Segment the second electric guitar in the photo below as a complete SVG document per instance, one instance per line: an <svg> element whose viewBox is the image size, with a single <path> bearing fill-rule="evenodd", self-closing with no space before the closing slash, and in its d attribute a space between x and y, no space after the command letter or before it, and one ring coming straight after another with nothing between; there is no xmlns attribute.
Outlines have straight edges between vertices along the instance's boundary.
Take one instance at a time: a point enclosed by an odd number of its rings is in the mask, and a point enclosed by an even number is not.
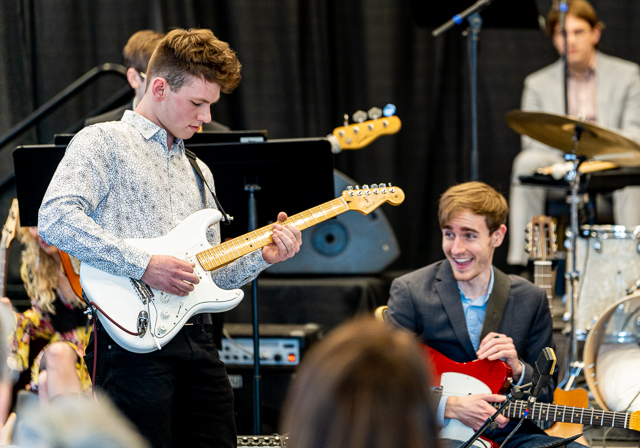
<svg viewBox="0 0 640 448"><path fill-rule="evenodd" d="M241 290L222 290L215 285L207 271L212 271L273 242L271 224L213 247L207 242L206 229L222 218L220 212L212 209L204 209L192 214L166 235L158 238L125 240L126 242L151 254L171 255L196 264L194 272L200 279L193 292L184 297L176 296L151 288L143 282L126 277L109 274L85 263L80 266L80 278L83 290L90 302L97 306L101 322L111 337L123 348L136 353L147 353L159 349L174 337L191 316L200 313L228 311L238 305L244 296ZM302 230L350 210L355 210L366 215L385 202L397 205L403 202L404 194L401 188L376 184L358 189L348 189L338 198L288 218L284 224L291 224Z"/></svg>

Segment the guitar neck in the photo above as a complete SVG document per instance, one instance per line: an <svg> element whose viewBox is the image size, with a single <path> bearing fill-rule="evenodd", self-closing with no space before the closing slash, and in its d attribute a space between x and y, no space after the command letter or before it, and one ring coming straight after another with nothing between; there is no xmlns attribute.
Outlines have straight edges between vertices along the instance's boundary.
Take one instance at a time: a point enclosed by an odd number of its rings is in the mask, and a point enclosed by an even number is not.
<svg viewBox="0 0 640 448"><path fill-rule="evenodd" d="M640 412L629 413L599 410L568 406L555 405L547 403L535 402L529 413L525 418L534 420L583 424L596 426L613 427L638 430L640 426ZM525 413L527 402L519 400L504 409L502 414L510 418L521 418ZM493 403L494 407L498 408L501 403Z"/></svg>
<svg viewBox="0 0 640 448"><path fill-rule="evenodd" d="M273 242L273 225L269 225L230 240L197 254L197 258L204 269L210 271L225 265L243 256L261 248ZM290 217L285 221L283 225L293 225L301 230L306 229L350 210L344 198L340 197Z"/></svg>
<svg viewBox="0 0 640 448"><path fill-rule="evenodd" d="M534 263L534 281L535 285L539 287L545 291L548 300L551 301L553 298L552 275L552 262L548 261L536 260Z"/></svg>

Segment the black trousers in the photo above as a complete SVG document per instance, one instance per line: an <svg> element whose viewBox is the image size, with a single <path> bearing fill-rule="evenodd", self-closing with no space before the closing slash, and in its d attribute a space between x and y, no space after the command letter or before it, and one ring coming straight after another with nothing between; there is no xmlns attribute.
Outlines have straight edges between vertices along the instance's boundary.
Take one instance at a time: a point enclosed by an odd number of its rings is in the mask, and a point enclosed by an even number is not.
<svg viewBox="0 0 640 448"><path fill-rule="evenodd" d="M154 448L185 447L237 447L233 408L233 393L223 363L219 358L211 325L187 325L161 350L146 354L131 353L117 345L102 327L98 327L98 334L96 387L105 392L151 443ZM94 346L92 334L85 357L89 371L93 375Z"/></svg>

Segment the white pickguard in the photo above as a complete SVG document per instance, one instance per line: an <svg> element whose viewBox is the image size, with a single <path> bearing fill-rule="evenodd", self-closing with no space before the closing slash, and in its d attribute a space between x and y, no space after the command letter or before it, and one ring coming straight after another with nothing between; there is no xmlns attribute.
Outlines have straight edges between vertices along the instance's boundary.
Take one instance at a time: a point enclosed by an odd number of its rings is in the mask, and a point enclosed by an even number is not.
<svg viewBox="0 0 640 448"><path fill-rule="evenodd" d="M169 342L180 330L189 318L199 313L228 311L238 305L244 296L241 290L222 290L212 281L210 273L202 268L196 258L196 254L212 247L206 239L206 229L221 219L221 214L216 210L204 209L192 214L166 235L158 238L124 240L129 244L145 251L152 255L170 255L196 264L194 273L201 279L193 291L184 298L152 289L154 295L148 305L144 304L131 282L131 278L109 274L85 263L81 264L80 277L83 290L89 299L102 308L104 312L126 329L136 332L139 314L143 311L147 311L149 315L149 327L145 335L141 337L127 334L98 312L100 321L114 341L127 350L137 353L146 353L154 351Z"/></svg>
<svg viewBox="0 0 640 448"><path fill-rule="evenodd" d="M492 392L488 386L480 380L468 375L454 372L446 372L441 375L442 396L446 397L451 396L462 396L482 393L491 394ZM442 428L440 434L440 438L452 439L455 440L466 441L472 437L475 431L458 420L451 419L446 427ZM486 448L492 446L487 442L479 439L472 445L479 447Z"/></svg>

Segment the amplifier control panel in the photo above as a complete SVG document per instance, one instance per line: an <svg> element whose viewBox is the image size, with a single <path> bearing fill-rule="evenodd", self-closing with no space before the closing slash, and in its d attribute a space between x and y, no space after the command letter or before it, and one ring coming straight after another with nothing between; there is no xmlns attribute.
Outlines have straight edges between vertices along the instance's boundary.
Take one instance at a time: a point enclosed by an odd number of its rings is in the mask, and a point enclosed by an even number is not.
<svg viewBox="0 0 640 448"><path fill-rule="evenodd" d="M299 364L301 351L299 338L260 338L260 365L287 366L295 366ZM253 365L253 339L244 337L233 337L232 341L226 338L222 338L222 345L219 351L220 358L226 365Z"/></svg>

